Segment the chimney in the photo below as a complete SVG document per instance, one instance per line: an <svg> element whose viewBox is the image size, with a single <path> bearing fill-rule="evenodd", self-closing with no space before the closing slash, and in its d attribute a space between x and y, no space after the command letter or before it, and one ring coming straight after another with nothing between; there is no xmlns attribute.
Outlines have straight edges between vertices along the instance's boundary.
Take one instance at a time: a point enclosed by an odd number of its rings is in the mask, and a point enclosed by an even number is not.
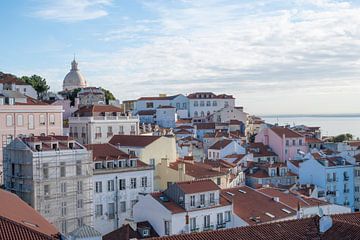
<svg viewBox="0 0 360 240"><path fill-rule="evenodd" d="M178 165L178 171L180 175L180 176L184 176L186 172L186 166L184 162L180 161Z"/></svg>
<svg viewBox="0 0 360 240"><path fill-rule="evenodd" d="M163 167L165 167L163 166L168 167L168 159L166 158L161 158L161 164Z"/></svg>
<svg viewBox="0 0 360 240"><path fill-rule="evenodd" d="M332 227L333 221L332 223L332 218L329 216L322 216L319 221L319 227L320 233L324 233Z"/></svg>
<svg viewBox="0 0 360 240"><path fill-rule="evenodd" d="M128 218L124 220L124 225L129 224L130 227L135 231L137 231L137 224L134 220L130 219L128 219Z"/></svg>

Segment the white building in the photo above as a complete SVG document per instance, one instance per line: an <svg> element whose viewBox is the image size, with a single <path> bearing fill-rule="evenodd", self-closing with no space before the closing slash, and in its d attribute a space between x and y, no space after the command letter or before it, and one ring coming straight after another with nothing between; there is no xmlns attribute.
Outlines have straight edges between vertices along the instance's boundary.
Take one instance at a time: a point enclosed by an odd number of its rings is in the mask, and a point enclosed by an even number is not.
<svg viewBox="0 0 360 240"><path fill-rule="evenodd" d="M246 149L237 142L239 141L227 139L223 139L218 141L210 147L209 146L208 153L208 158L211 159L221 159L225 157L226 156L233 154L244 154L246 153Z"/></svg>
<svg viewBox="0 0 360 240"><path fill-rule="evenodd" d="M92 150L94 171L93 175L94 191L94 207L95 211L94 228L102 233L102 235L106 234L117 229L123 225L125 220L132 218L132 207L137 201L140 194L153 192L153 167L142 162L133 156L130 156L110 144L92 144L86 146L88 150Z"/></svg>
<svg viewBox="0 0 360 240"><path fill-rule="evenodd" d="M137 222L147 220L153 227L160 236L171 235L194 232L198 232L217 229L221 229L234 227L232 215L233 208L232 204L220 195L220 188L211 180L201 180L197 181L192 181L175 183L169 186L169 188L163 192L159 192L146 195L140 198L138 203L134 205L134 220Z"/></svg>
<svg viewBox="0 0 360 240"><path fill-rule="evenodd" d="M34 88L30 85L19 79L13 75L9 74L5 74L1 72L0 73L0 93L7 90L10 91L16 91L29 97L36 99L37 97L37 93Z"/></svg>
<svg viewBox="0 0 360 240"><path fill-rule="evenodd" d="M211 114L208 118L210 122L227 123L231 121L232 120L236 120L240 121L244 124L246 124L248 116L248 114L243 111L243 107L233 107L227 106Z"/></svg>
<svg viewBox="0 0 360 240"><path fill-rule="evenodd" d="M176 145L174 137L156 136L134 135L116 135L108 142L117 147L122 151L131 155L137 156L141 161L151 166L155 167L154 182L154 189L159 191L161 178L157 167L161 162L162 158L167 158L170 163L176 161Z"/></svg>
<svg viewBox="0 0 360 240"><path fill-rule="evenodd" d="M106 104L105 94L102 90L101 88L93 87L85 87L87 88L82 88L79 93L78 91L79 104L81 105L85 105L102 104Z"/></svg>
<svg viewBox="0 0 360 240"><path fill-rule="evenodd" d="M13 141L5 148L4 159L4 172L5 188L10 191L14 192L60 230L62 234L67 234L83 224L93 226L93 210L92 203L93 199L92 184L92 168L91 153L86 148L67 136L47 136L43 137L17 138Z"/></svg>
<svg viewBox="0 0 360 240"><path fill-rule="evenodd" d="M111 105L95 104L97 105L92 105L84 106L80 108L74 113L74 117L70 117L69 122L70 136L74 137L80 142L84 144L90 144L107 143L111 139L113 135L118 134L124 134L135 135L139 134L139 118L132 116L122 116L122 111L121 109Z"/></svg>
<svg viewBox="0 0 360 240"><path fill-rule="evenodd" d="M134 112L138 113L137 112L145 110L154 110L160 107L161 106L171 106L176 108L177 114L180 118L187 118L188 116L189 105L189 101L187 97L181 94L177 94L179 95L168 96L164 95L159 95L159 97L142 97L137 100Z"/></svg>
<svg viewBox="0 0 360 240"><path fill-rule="evenodd" d="M232 95L228 95L224 94L217 95L211 92L197 92L188 95L189 103L189 116L195 120L193 121L205 121L206 117L223 108L235 108L235 99Z"/></svg>

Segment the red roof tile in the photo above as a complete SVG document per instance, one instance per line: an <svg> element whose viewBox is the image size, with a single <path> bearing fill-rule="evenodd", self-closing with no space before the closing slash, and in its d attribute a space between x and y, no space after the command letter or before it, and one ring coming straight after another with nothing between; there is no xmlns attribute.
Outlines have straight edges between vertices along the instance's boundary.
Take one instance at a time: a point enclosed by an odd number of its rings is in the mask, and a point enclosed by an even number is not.
<svg viewBox="0 0 360 240"><path fill-rule="evenodd" d="M160 136L153 136L135 135L114 135L109 142L110 143L113 145L117 146L136 147L145 147L149 145L160 138L162 137Z"/></svg>
<svg viewBox="0 0 360 240"><path fill-rule="evenodd" d="M179 182L175 183L185 194L189 194L203 192L211 191L215 191L220 189L218 185L215 184L212 180L206 179L205 180L187 181L183 182Z"/></svg>
<svg viewBox="0 0 360 240"><path fill-rule="evenodd" d="M280 137L282 138L283 136L284 134L286 138L296 138L303 137L302 135L286 127L275 126L273 127L269 128Z"/></svg>
<svg viewBox="0 0 360 240"><path fill-rule="evenodd" d="M209 147L209 149L217 150L221 150L222 149L229 145L229 144L233 142L232 140L223 139L216 142L216 143Z"/></svg>
<svg viewBox="0 0 360 240"><path fill-rule="evenodd" d="M106 143L104 144L93 144L85 145L85 146L88 150L92 150L93 154L92 153L93 159L93 161L113 160L118 159L128 159L129 157L129 155L120 150L111 144Z"/></svg>
<svg viewBox="0 0 360 240"><path fill-rule="evenodd" d="M109 113L118 112L122 112L124 111L120 108L116 107L112 105L96 104L92 105L88 105L80 107L78 110L74 112L75 116L76 114L89 113L96 113L111 112Z"/></svg>

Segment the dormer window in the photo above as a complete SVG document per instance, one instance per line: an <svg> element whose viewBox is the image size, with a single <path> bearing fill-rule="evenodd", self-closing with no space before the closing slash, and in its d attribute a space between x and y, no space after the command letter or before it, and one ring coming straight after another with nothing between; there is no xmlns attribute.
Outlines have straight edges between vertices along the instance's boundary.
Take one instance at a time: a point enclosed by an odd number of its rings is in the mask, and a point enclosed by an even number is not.
<svg viewBox="0 0 360 240"><path fill-rule="evenodd" d="M35 148L37 151L41 151L41 144L37 144L36 143Z"/></svg>
<svg viewBox="0 0 360 240"><path fill-rule="evenodd" d="M53 143L52 145L52 149L57 150L58 148L58 144L57 143Z"/></svg>
<svg viewBox="0 0 360 240"><path fill-rule="evenodd" d="M74 147L74 143L73 142L69 142L68 146L69 144L69 149L73 149Z"/></svg>
<svg viewBox="0 0 360 240"><path fill-rule="evenodd" d="M102 167L102 163L95 163L95 169L101 169Z"/></svg>
<svg viewBox="0 0 360 240"><path fill-rule="evenodd" d="M107 168L114 168L114 163L112 162L107 162Z"/></svg>

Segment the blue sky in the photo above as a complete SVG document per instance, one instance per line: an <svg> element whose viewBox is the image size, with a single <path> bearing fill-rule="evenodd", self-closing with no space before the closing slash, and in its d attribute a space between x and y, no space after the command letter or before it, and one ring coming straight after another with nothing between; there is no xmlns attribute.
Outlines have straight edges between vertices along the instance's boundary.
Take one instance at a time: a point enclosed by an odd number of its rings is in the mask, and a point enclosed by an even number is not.
<svg viewBox="0 0 360 240"><path fill-rule="evenodd" d="M28 0L0 1L0 52L0 71L12 73L19 76L37 74L46 78L53 91L60 90L63 78L69 70L71 61L75 52L82 73L91 85L107 87L121 100L166 93L171 94L181 92L185 94L195 91L210 91L232 94L237 98L237 104L245 107L246 111L257 114L306 113L359 113L358 101L360 89L360 8L358 1L303 0L265 0L255 1L233 0L72 0L53 1Z"/></svg>

